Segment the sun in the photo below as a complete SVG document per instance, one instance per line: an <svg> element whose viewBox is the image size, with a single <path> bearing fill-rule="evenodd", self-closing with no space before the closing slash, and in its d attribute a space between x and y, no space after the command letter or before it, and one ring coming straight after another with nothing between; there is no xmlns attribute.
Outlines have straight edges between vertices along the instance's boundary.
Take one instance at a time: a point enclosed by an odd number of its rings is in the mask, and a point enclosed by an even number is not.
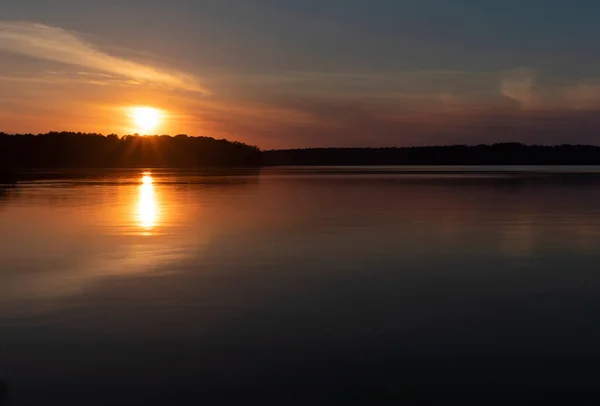
<svg viewBox="0 0 600 406"><path fill-rule="evenodd" d="M155 108L149 107L133 107L131 110L131 117L135 125L138 132L143 133L147 133L155 130L162 121L163 115L161 111Z"/></svg>

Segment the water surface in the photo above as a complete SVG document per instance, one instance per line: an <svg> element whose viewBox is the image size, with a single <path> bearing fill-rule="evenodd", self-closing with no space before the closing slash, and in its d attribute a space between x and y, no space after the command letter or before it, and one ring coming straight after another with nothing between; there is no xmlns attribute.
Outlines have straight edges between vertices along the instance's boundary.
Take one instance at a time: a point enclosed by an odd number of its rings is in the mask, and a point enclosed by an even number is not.
<svg viewBox="0 0 600 406"><path fill-rule="evenodd" d="M9 405L173 404L188 399L224 399L239 396L246 400L268 397L285 402L329 397L368 400L431 395L431 388L464 389L460 396L480 390L513 393L538 388L590 389L597 386L600 333L600 167L357 168L284 168L215 173L152 171L114 171L92 174L53 173L0 190L0 377L9 389Z"/></svg>

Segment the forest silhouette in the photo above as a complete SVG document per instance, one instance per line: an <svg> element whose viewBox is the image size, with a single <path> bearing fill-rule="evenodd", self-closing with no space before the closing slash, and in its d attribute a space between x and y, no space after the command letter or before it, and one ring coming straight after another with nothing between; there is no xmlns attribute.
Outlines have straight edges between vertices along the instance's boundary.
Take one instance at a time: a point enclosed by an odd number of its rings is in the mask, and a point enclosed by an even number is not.
<svg viewBox="0 0 600 406"><path fill-rule="evenodd" d="M44 134L19 134L11 135L0 132L0 167L19 169L121 168L156 167L191 168L195 167L232 166L255 166L261 164L261 153L259 148L242 143L216 139L209 137L191 137L182 134L173 137L164 135L149 136L129 135L121 137L111 134L106 136L92 133L52 132Z"/></svg>
<svg viewBox="0 0 600 406"><path fill-rule="evenodd" d="M193 137L181 134L174 136L161 135L147 136L131 135L123 136L68 132L52 132L44 134L12 134L0 133L0 176L7 178L13 172L30 169L124 168L182 168L270 166L285 165L498 165L600 165L600 147L587 145L562 145L556 146L526 145L519 143L504 143L469 146L464 145L419 147L359 148L317 148L261 151L258 147L235 141L219 140L209 137Z"/></svg>
<svg viewBox="0 0 600 406"><path fill-rule="evenodd" d="M320 148L264 151L262 157L263 163L269 165L316 165L320 166L335 165L596 165L600 164L600 147L585 145L563 145L555 146L527 145L519 143L497 143L499 144L470 146L464 145L418 147L364 148Z"/></svg>

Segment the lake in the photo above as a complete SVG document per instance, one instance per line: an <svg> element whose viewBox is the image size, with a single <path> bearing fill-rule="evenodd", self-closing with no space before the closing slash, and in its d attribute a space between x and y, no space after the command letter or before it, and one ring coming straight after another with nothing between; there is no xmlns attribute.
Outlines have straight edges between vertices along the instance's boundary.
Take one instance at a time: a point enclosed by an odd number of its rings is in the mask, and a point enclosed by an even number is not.
<svg viewBox="0 0 600 406"><path fill-rule="evenodd" d="M13 187L0 187L0 380L5 383L8 405L225 404L228 400L248 404L267 400L289 404L330 404L362 399L366 404L396 400L482 399L563 394L591 396L600 375L600 167L465 167L343 168L276 168L202 173L178 171L111 171L85 174L39 173Z"/></svg>

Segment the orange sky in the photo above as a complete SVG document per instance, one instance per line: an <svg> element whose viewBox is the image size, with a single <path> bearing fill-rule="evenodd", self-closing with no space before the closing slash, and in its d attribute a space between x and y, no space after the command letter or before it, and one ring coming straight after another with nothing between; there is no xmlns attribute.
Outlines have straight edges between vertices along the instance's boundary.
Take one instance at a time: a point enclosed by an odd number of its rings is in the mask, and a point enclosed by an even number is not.
<svg viewBox="0 0 600 406"><path fill-rule="evenodd" d="M439 64L428 63L426 68L392 69L367 61L367 65L326 66L325 59L315 60L310 68L275 68L283 62L265 58L257 68L253 55L240 55L249 68L235 68L230 62L221 67L208 60L188 42L180 45L189 51L187 56L172 57L165 47L150 41L142 48L131 48L104 37L51 24L13 20L0 20L0 131L12 133L71 131L129 134L143 131L131 119L130 108L137 106L150 106L163 112L162 121L152 132L159 134L185 134L243 141L266 149L323 146L392 146L450 144L474 144L507 141L548 144L561 143L596 143L600 128L600 75L583 76L554 74L547 69L524 67L515 63L492 69L442 68ZM171 38L169 44L179 47L179 43ZM216 48L225 44L216 41L211 45Z"/></svg>

